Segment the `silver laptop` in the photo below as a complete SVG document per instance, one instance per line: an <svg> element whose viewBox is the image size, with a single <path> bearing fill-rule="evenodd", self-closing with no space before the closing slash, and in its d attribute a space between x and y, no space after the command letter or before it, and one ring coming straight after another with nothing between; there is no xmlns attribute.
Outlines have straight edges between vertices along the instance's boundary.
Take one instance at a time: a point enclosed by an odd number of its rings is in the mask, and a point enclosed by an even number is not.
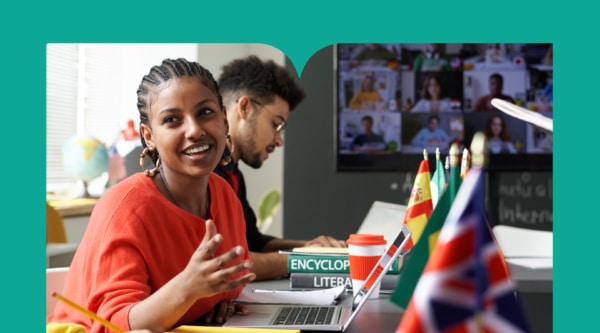
<svg viewBox="0 0 600 333"><path fill-rule="evenodd" d="M363 287L353 298L351 307L340 305L318 305L268 304L246 304L250 313L246 315L235 315L225 322L224 327L241 327L293 329L299 329L303 331L345 331L364 305L373 291L373 286L380 282L384 275L380 272L387 272L395 259L400 256L411 235L410 229L403 224L401 230L397 235L394 241L389 245L377 264L369 274Z"/></svg>
<svg viewBox="0 0 600 333"><path fill-rule="evenodd" d="M357 233L372 234L379 234L383 235L388 245L392 242L398 231L398 226L402 225L406 211L407 205L378 201L374 201L363 221L359 227Z"/></svg>

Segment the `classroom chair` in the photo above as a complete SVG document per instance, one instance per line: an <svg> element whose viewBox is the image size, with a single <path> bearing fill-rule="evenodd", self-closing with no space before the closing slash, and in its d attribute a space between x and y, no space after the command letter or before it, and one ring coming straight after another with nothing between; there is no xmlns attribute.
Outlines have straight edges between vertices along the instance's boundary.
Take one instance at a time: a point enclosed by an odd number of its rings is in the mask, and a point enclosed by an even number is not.
<svg viewBox="0 0 600 333"><path fill-rule="evenodd" d="M46 317L50 315L54 310L57 300L51 295L55 292L62 292L64 285L65 280L69 267L55 267L53 268L47 268L46 271Z"/></svg>
<svg viewBox="0 0 600 333"><path fill-rule="evenodd" d="M67 239L66 232L64 225L63 219L59 212L46 201L46 243L67 243Z"/></svg>
<svg viewBox="0 0 600 333"><path fill-rule="evenodd" d="M74 243L69 243L68 241L63 219L59 212L46 201L46 243L47 267L56 267L69 266L76 250L78 244Z"/></svg>

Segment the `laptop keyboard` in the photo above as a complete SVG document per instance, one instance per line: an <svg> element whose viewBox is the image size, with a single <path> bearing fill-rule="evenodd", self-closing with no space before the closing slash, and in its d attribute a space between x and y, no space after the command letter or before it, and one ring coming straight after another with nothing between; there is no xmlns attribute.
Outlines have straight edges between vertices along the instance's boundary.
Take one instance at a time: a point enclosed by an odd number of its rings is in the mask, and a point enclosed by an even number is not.
<svg viewBox="0 0 600 333"><path fill-rule="evenodd" d="M293 306L285 306L280 309L273 322L274 325L322 325L331 323L336 307L330 306L307 306L303 307Z"/></svg>

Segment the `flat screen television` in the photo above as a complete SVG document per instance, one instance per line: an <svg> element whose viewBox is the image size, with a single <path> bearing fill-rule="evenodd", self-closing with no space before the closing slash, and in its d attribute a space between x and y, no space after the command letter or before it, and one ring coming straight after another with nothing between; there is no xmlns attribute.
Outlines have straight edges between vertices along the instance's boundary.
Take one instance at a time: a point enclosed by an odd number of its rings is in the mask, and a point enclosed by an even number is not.
<svg viewBox="0 0 600 333"><path fill-rule="evenodd" d="M409 44L397 43L387 44L343 43L334 46L335 83L336 171L414 171L422 159L424 151L429 155L429 160L434 161L437 147L445 160L452 142L458 142L461 154L464 147L469 147L474 134L479 131L489 133L490 158L486 168L499 171L552 170L552 134L495 109L489 102L492 97L499 96L516 104L552 117L552 43L503 44L487 43L427 43Z"/></svg>

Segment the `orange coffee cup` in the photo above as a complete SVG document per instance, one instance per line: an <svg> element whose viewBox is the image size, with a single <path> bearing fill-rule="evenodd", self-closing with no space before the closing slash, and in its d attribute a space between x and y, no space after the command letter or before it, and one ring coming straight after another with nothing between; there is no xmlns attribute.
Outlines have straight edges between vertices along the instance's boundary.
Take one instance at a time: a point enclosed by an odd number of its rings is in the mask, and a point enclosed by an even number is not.
<svg viewBox="0 0 600 333"><path fill-rule="evenodd" d="M375 234L351 234L346 242L348 246L349 253L348 257L349 263L350 276L352 280L353 292L355 296L363 286L366 279L385 251L386 242L383 235ZM380 285L373 286L375 289L371 295L371 298L375 298L379 297L379 291Z"/></svg>

